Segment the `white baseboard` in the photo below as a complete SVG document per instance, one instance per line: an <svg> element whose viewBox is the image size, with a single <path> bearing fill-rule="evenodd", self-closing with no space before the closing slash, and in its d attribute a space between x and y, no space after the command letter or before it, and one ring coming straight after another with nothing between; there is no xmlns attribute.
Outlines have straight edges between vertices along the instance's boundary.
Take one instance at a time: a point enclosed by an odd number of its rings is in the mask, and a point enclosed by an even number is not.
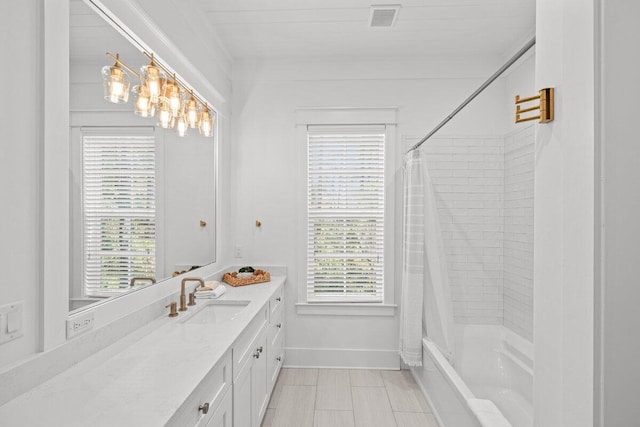
<svg viewBox="0 0 640 427"><path fill-rule="evenodd" d="M400 370L400 359L397 350L348 349L306 348L285 348L285 367L324 368L378 369L389 370Z"/></svg>

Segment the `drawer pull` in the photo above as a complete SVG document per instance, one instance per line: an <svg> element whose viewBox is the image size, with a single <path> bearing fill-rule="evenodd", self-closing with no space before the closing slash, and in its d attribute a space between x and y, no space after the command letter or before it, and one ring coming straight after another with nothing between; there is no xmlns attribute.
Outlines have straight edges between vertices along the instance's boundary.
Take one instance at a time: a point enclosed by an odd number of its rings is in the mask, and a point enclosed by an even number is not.
<svg viewBox="0 0 640 427"><path fill-rule="evenodd" d="M280 356L279 356L275 359L279 362L282 360Z"/></svg>
<svg viewBox="0 0 640 427"><path fill-rule="evenodd" d="M275 300L278 302L282 301L281 300L281 297L277 297Z"/></svg>
<svg viewBox="0 0 640 427"><path fill-rule="evenodd" d="M282 324L280 323L279 323L275 326L278 328L282 328Z"/></svg>
<svg viewBox="0 0 640 427"><path fill-rule="evenodd" d="M209 402L202 404L199 407L199 411L202 411L203 414L207 414L209 410Z"/></svg>
<svg viewBox="0 0 640 427"><path fill-rule="evenodd" d="M257 347L257 351L260 353L264 352L263 351L263 347L261 345L258 349Z"/></svg>
<svg viewBox="0 0 640 427"><path fill-rule="evenodd" d="M259 359L260 355L260 352L256 351L253 355L254 358Z"/></svg>

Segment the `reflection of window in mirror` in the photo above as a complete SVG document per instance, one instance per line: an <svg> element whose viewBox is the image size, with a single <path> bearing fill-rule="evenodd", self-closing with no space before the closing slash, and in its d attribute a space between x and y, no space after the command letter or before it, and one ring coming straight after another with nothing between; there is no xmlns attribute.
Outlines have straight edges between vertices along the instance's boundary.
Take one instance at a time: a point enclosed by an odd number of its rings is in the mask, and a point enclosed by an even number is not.
<svg viewBox="0 0 640 427"><path fill-rule="evenodd" d="M86 296L108 296L130 290L130 280L135 277L155 277L156 251L156 222L155 145L153 135L143 136L124 135L83 135L83 171L82 175L83 231L84 262L83 269L83 291Z"/></svg>
<svg viewBox="0 0 640 427"><path fill-rule="evenodd" d="M100 129L85 128L74 134L76 140L71 143L72 171L72 213L77 217L72 244L76 255L71 258L79 261L72 265L72 296L75 300L75 308L98 298L113 296L131 290L130 283L133 277L158 278L157 269L162 270L158 257L158 241L159 215L157 203L160 190L157 185L162 171L157 166L162 156L158 151L153 128L113 128ZM147 280L139 284L149 284Z"/></svg>

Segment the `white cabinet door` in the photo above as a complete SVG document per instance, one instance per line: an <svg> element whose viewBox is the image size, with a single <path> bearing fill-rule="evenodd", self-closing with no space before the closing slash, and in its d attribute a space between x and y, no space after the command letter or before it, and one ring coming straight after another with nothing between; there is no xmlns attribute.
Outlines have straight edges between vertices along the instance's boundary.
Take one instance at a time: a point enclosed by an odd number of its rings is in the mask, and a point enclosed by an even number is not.
<svg viewBox="0 0 640 427"><path fill-rule="evenodd" d="M251 372L252 360L249 360L241 370L241 372L237 375L233 385L233 403L234 427L252 427L252 421L251 382Z"/></svg>
<svg viewBox="0 0 640 427"><path fill-rule="evenodd" d="M249 359L241 369L240 373L237 375L233 385L233 397L234 427L260 427L260 423L268 405L268 397L269 393L268 386L267 363L267 338L264 332L256 339L253 344L251 357Z"/></svg>
<svg viewBox="0 0 640 427"><path fill-rule="evenodd" d="M268 398L270 390L268 387L267 358L267 337L264 333L259 340L257 348L259 357L254 358L251 371L252 383L252 403L253 409L252 411L254 416L253 420L252 427L259 427L266 410L268 403Z"/></svg>
<svg viewBox="0 0 640 427"><path fill-rule="evenodd" d="M233 413L232 396L232 392L228 390L221 404L216 410L214 414L205 427L233 427Z"/></svg>

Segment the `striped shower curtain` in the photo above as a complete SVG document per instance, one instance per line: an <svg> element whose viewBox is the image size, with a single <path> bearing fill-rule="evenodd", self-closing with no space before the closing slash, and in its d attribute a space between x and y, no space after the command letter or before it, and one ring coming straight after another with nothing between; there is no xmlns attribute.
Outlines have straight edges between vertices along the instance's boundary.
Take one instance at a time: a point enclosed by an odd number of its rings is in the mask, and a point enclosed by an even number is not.
<svg viewBox="0 0 640 427"><path fill-rule="evenodd" d="M404 164L403 219L403 255L400 339L400 354L403 361L410 366L420 366L422 362L422 339L424 335L438 346L444 354L450 358L453 354L453 321L451 307L450 286L440 225L434 191L422 152L418 150L414 150L406 155Z"/></svg>

